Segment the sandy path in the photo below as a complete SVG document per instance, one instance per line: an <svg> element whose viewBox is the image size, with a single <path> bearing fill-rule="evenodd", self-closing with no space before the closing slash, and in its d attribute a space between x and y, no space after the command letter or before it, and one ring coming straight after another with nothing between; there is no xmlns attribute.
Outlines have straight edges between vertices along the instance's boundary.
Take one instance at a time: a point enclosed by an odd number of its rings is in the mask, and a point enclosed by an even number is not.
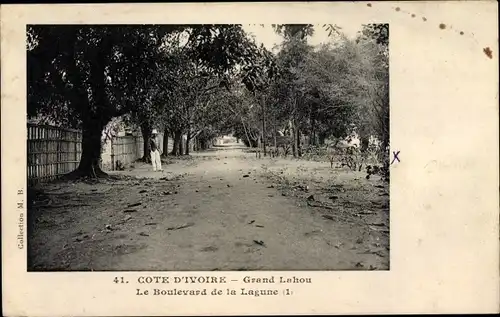
<svg viewBox="0 0 500 317"><path fill-rule="evenodd" d="M276 184L264 177L262 164L270 168L281 165L268 159L257 160L253 155L243 153L239 148L193 155L195 160L164 165L164 173L152 172L146 164L119 174L146 177L151 180L140 180L138 186L126 186L116 193L124 196L128 204L141 203L136 210L125 215L122 211L111 213L108 217L127 217L125 223L113 224L110 230L92 237L95 243L87 243L87 251L82 245L67 248L77 255L65 258L65 269L119 270L311 270L388 269L388 239L364 226L357 225L355 221L324 218L319 209L308 207L297 197L283 196ZM85 228L85 215L71 221L74 231L70 228L65 234L74 237L76 228ZM104 224L98 220L108 221L105 214L91 222L96 227ZM50 265L40 257L33 257L40 268ZM50 248L50 241L44 241L42 248ZM101 247L101 252L89 252L88 250ZM177 180L166 180L161 178L171 179L178 175L184 176ZM42 233L36 230L34 240ZM87 260L77 261L78 256ZM85 233L80 230L76 235Z"/></svg>

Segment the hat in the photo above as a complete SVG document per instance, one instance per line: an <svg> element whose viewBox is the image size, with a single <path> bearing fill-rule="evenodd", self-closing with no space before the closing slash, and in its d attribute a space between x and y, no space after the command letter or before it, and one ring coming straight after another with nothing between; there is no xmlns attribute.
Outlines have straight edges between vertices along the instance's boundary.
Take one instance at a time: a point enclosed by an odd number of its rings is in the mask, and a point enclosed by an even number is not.
<svg viewBox="0 0 500 317"><path fill-rule="evenodd" d="M152 132L152 134L158 134L158 133L156 129L153 129Z"/></svg>

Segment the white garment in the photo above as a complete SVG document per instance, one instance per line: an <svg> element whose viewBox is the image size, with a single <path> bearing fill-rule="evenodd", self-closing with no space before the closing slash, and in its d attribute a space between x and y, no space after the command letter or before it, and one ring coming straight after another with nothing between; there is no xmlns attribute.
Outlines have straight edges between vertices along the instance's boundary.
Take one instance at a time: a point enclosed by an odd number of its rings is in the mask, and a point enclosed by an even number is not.
<svg viewBox="0 0 500 317"><path fill-rule="evenodd" d="M153 171L157 171L157 170L161 171L162 170L160 154L158 150L154 150L156 151L151 151L151 160L153 167Z"/></svg>

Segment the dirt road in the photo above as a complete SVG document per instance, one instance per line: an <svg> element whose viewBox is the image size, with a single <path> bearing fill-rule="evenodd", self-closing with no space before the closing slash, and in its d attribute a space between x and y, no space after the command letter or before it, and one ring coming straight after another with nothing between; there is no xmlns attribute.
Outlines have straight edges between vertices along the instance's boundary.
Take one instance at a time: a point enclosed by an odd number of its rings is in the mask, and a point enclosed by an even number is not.
<svg viewBox="0 0 500 317"><path fill-rule="evenodd" d="M29 210L29 270L203 270L389 270L389 199L387 186L378 179L365 180L364 173L330 168L330 163L268 158L256 159L254 155L233 146L222 150L193 154L191 158L178 160L163 165L164 173L152 172L149 165L140 165L126 171L112 173L121 176L120 180L102 180L98 182L55 182L38 188L39 193Z"/></svg>

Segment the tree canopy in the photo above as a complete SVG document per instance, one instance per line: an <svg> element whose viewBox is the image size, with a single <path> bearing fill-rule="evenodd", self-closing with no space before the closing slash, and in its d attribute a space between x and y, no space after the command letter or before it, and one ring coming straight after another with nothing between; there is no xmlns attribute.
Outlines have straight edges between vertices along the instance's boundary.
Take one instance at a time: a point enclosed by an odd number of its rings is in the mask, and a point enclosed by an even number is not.
<svg viewBox="0 0 500 317"><path fill-rule="evenodd" d="M182 52L201 69L221 76L230 74L237 65L247 64L252 62L256 47L239 25L213 25L191 26L150 25L130 26L115 25L111 26L89 25L32 25L27 28L29 42L27 55L28 81L28 115L42 114L61 124L82 128L83 132L83 153L77 174L98 176L104 173L99 169L100 141L103 128L114 117L130 114L142 125L143 135L155 123L150 119L156 113L151 109L159 90L168 90L175 85L174 76L168 72L172 61L166 40L171 35L187 34L187 39Z"/></svg>
<svg viewBox="0 0 500 317"><path fill-rule="evenodd" d="M262 45L258 46L240 25L32 25L27 28L28 116L43 115L58 124L83 129L83 151L81 161L75 176L95 176L104 175L99 166L101 146L100 141L103 129L113 118L121 117L140 128L143 138L147 140L153 128L159 129L174 138L174 155L189 153L182 146L181 137L186 134L188 141L195 138L206 142L216 136L231 132L251 146L256 146L259 141L276 146L277 136L286 136L291 140L294 156L300 156L303 144L302 137L307 135L311 146L322 145L327 138L338 140L354 133L360 136L364 149L370 137L377 137L385 150L389 144L389 83L388 43L389 29L387 24L372 24L363 26L356 39L345 38L340 27L331 24L319 26L328 32L331 42L318 46L310 45L308 39L315 34L317 26L307 24L271 25L284 40L275 54ZM145 159L149 151L149 142L144 142Z"/></svg>

